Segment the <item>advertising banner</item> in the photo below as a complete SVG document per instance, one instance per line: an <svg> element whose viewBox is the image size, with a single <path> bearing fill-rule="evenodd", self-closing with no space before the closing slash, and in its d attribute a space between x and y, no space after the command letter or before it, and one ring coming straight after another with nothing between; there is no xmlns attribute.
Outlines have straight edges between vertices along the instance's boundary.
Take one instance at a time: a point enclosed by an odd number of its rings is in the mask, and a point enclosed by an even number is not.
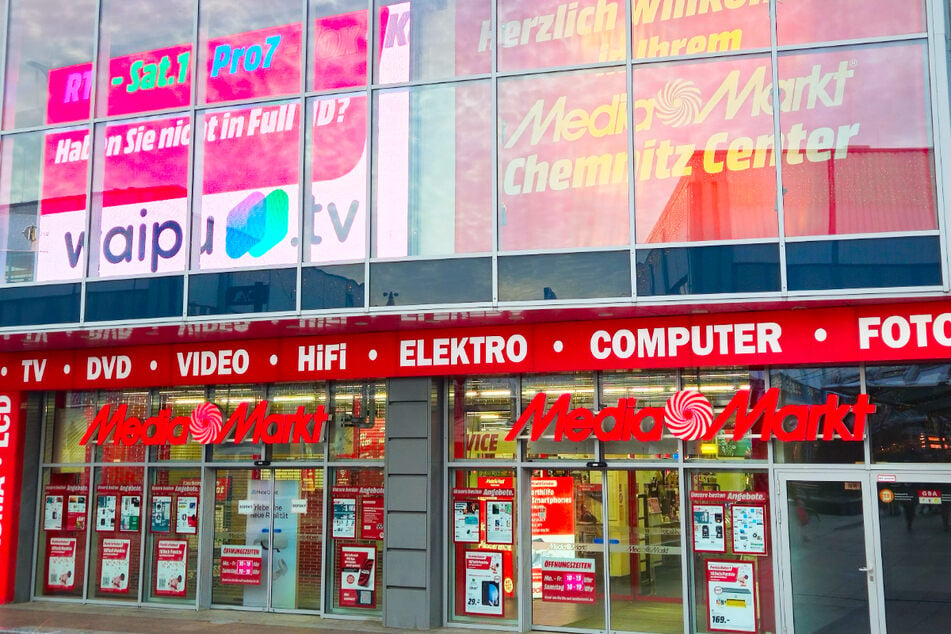
<svg viewBox="0 0 951 634"><path fill-rule="evenodd" d="M375 584L376 572L376 547L340 546L338 553L341 571L338 602L341 607L376 608Z"/></svg>
<svg viewBox="0 0 951 634"><path fill-rule="evenodd" d="M766 507L762 505L752 505L734 504L731 509L732 522L731 524L733 552L737 554L767 554L767 542Z"/></svg>
<svg viewBox="0 0 951 634"><path fill-rule="evenodd" d="M260 585L262 580L262 550L260 545L247 546L243 545L221 545L220 583L224 584L247 585Z"/></svg>
<svg viewBox="0 0 951 634"><path fill-rule="evenodd" d="M209 39L207 44L204 93L205 103L211 103L256 97L269 97L299 92L301 88L302 25L298 23L267 28Z"/></svg>
<svg viewBox="0 0 951 634"><path fill-rule="evenodd" d="M86 525L87 499L87 495L69 495L67 500L66 524L65 529L69 531L74 530L83 531Z"/></svg>
<svg viewBox="0 0 951 634"><path fill-rule="evenodd" d="M77 542L76 538L51 537L48 542L47 549L47 570L46 589L56 591L70 591L75 588L76 578L75 572L76 546Z"/></svg>
<svg viewBox="0 0 951 634"><path fill-rule="evenodd" d="M467 551L464 558L465 580L465 614L496 616L503 616L503 605L501 584L502 578L502 554L497 552Z"/></svg>
<svg viewBox="0 0 951 634"><path fill-rule="evenodd" d="M513 544L513 502L509 500L490 500L485 503L486 509L486 543L493 544Z"/></svg>
<svg viewBox="0 0 951 634"><path fill-rule="evenodd" d="M44 521L43 528L47 531L57 531L62 529L63 525L63 496L59 495L46 495L44 502Z"/></svg>
<svg viewBox="0 0 951 634"><path fill-rule="evenodd" d="M116 530L117 495L111 495L97 494L96 522L96 530L100 532L111 532Z"/></svg>
<svg viewBox="0 0 951 634"><path fill-rule="evenodd" d="M454 517L453 522L454 529L453 536L455 542L460 543L478 543L481 537L480 532L480 503L477 499L467 501L453 501L453 508Z"/></svg>
<svg viewBox="0 0 951 634"><path fill-rule="evenodd" d="M158 540L156 546L155 594L161 596L169 596L182 597L186 596L188 542L183 540Z"/></svg>
<svg viewBox="0 0 951 634"><path fill-rule="evenodd" d="M382 540L384 527L384 501L382 497L363 497L361 504L361 538L365 540Z"/></svg>
<svg viewBox="0 0 951 634"><path fill-rule="evenodd" d="M756 618L755 567L754 562L732 561L711 561L706 561L706 577L708 608L708 629L716 631L757 632Z"/></svg>
<svg viewBox="0 0 951 634"><path fill-rule="evenodd" d="M107 593L129 593L130 559L131 541L127 539L102 539L100 553L100 570L99 591Z"/></svg>
<svg viewBox="0 0 951 634"><path fill-rule="evenodd" d="M197 533L198 503L198 496L180 496L177 499L176 528L176 532L180 534L193 534Z"/></svg>
<svg viewBox="0 0 951 634"><path fill-rule="evenodd" d="M165 495L153 495L152 500L151 523L151 532L156 533L167 533L171 531L172 506L172 497Z"/></svg>
<svg viewBox="0 0 951 634"><path fill-rule="evenodd" d="M721 505L699 504L694 503L692 507L693 517L693 546L695 552L726 552L725 527L725 507Z"/></svg>
<svg viewBox="0 0 951 634"><path fill-rule="evenodd" d="M332 538L337 539L356 538L356 498L347 498L333 498L332 503L333 518L332 523Z"/></svg>
<svg viewBox="0 0 951 634"><path fill-rule="evenodd" d="M120 525L119 530L125 532L138 532L141 513L141 495L126 495L121 497L120 518Z"/></svg>
<svg viewBox="0 0 951 634"><path fill-rule="evenodd" d="M545 557L542 563L542 601L574 603L595 603L596 563L594 559L573 559L553 558Z"/></svg>
<svg viewBox="0 0 951 634"><path fill-rule="evenodd" d="M542 596L543 562L547 559L565 558L566 552L574 551L575 531L575 514L574 481L573 477L550 477L548 478L533 478L531 482L532 565L532 581L533 597L537 598Z"/></svg>

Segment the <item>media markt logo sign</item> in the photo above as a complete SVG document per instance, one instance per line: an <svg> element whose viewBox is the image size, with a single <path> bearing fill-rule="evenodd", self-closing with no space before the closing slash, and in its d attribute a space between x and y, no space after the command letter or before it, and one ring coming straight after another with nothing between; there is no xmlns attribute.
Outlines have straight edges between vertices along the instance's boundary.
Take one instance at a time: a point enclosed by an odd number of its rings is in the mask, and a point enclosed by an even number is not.
<svg viewBox="0 0 951 634"><path fill-rule="evenodd" d="M226 254L236 260L247 253L254 257L262 256L279 243L288 234L289 218L289 198L284 190L276 190L265 196L259 192L251 193L228 213L226 229Z"/></svg>
<svg viewBox="0 0 951 634"><path fill-rule="evenodd" d="M811 441L820 440L863 441L868 415L877 411L866 394L859 394L854 405L840 404L838 395L828 395L825 404L792 404L778 407L779 388L770 388L751 407L749 390L739 390L717 416L709 400L697 390L683 390L672 396L663 407L637 407L636 398L621 398L616 405L595 413L585 408L570 409L570 393L560 395L546 413L547 394L541 392L534 397L504 439L510 442L521 437L524 429L530 423L529 439L535 442L544 436L555 441L582 442L594 434L601 441L645 442L661 440L665 428L671 435L684 440L712 440L725 428L732 429L731 439L736 441L744 438L751 430L765 442L774 437L781 441ZM850 414L854 417L849 426L845 420Z"/></svg>
<svg viewBox="0 0 951 634"><path fill-rule="evenodd" d="M117 405L113 413L112 405L104 405L90 423L80 442L83 446L90 442L100 445L183 445L191 439L201 444L214 444L250 442L268 444L307 443L323 443L324 426L329 417L321 404L313 413L306 413L303 406L288 414L268 413L268 401L260 401L249 413L250 403L242 402L225 422L219 407L212 403L205 403L196 407L189 416L173 416L171 408L161 409L157 415L142 419L134 416L127 416L128 404Z"/></svg>

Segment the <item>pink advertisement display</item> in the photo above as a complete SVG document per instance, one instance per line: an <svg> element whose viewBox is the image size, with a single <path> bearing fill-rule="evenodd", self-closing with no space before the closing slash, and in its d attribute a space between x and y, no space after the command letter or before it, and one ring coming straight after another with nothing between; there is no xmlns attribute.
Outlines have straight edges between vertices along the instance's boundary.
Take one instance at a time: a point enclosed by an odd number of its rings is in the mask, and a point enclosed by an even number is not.
<svg viewBox="0 0 951 634"><path fill-rule="evenodd" d="M376 604L375 582L376 574L376 547L341 546L338 552L340 564L340 573L338 603L342 607L375 608Z"/></svg>
<svg viewBox="0 0 951 634"><path fill-rule="evenodd" d="M42 179L38 229L38 245L35 277L36 281L55 281L79 279L83 276L87 250L86 229L87 222L86 201L86 191L91 145L88 130L83 129L49 133L45 135Z"/></svg>
<svg viewBox="0 0 951 634"><path fill-rule="evenodd" d="M204 103L215 103L239 99L269 97L295 93L301 91L302 25L298 23L261 29L208 40L204 76Z"/></svg>
<svg viewBox="0 0 951 634"><path fill-rule="evenodd" d="M367 80L367 50L368 14L366 10L359 10L337 15L317 18L314 24L313 40L314 44L313 90L324 90L365 85Z"/></svg>
<svg viewBox="0 0 951 634"><path fill-rule="evenodd" d="M595 582L596 568L594 559L562 559L545 557L542 563L542 600L552 602L577 603L596 603Z"/></svg>
<svg viewBox="0 0 951 634"><path fill-rule="evenodd" d="M260 585L262 580L262 551L260 545L251 546L239 545L221 545L220 571L219 580L221 584L250 585Z"/></svg>
<svg viewBox="0 0 951 634"><path fill-rule="evenodd" d="M187 106L190 98L191 84L191 45L179 45L113 58L108 63L107 114L111 116L154 110ZM101 112L101 102L97 107Z"/></svg>

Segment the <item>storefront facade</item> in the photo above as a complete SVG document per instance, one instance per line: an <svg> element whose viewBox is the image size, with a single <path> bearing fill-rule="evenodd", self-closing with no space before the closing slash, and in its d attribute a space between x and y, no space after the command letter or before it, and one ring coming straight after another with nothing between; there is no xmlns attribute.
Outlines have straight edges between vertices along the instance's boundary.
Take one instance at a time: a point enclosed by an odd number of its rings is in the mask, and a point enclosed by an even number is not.
<svg viewBox="0 0 951 634"><path fill-rule="evenodd" d="M0 601L58 601L118 605L300 612L318 618L375 619L394 627L569 632L938 632L951 617L946 540L951 506L951 237L948 3L937 0L477 0L442 1L0 0L0 263Z"/></svg>

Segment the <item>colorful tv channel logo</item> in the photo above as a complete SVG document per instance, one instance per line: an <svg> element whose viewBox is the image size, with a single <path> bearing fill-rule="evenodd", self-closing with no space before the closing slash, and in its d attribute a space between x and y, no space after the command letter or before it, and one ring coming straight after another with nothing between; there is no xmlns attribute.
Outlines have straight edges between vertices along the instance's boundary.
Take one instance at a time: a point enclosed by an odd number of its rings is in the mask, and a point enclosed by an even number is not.
<svg viewBox="0 0 951 634"><path fill-rule="evenodd" d="M226 228L226 254L233 259L237 259L246 254L256 257L261 257L285 238L288 233L289 221L289 198L284 190L275 190L265 196L260 192L255 192L249 195L228 212Z"/></svg>

